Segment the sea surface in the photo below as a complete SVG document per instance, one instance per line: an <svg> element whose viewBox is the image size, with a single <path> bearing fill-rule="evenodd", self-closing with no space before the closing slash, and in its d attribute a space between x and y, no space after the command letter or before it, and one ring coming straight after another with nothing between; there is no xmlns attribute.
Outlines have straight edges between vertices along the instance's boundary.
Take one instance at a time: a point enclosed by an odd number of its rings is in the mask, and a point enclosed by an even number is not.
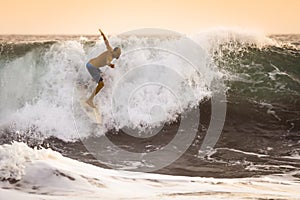
<svg viewBox="0 0 300 200"><path fill-rule="evenodd" d="M27 194L28 199L39 199L33 193L45 196L75 194L86 188L73 189L85 181L96 182L101 180L101 173L105 174L108 182L102 182L106 187L108 197L113 197L109 192L117 187L135 187L139 178L147 181L137 196L129 196L125 193L116 193L114 197L139 198L145 199L147 188L156 184L161 191L149 192L158 199L168 190L166 200L174 197L191 199L196 197L240 199L245 198L272 198L275 183L282 192L273 198L286 199L300 198L295 188L300 187L300 35L266 35L259 33L233 29L215 29L189 35L137 35L133 34L109 36L110 45L122 47L122 55L118 60L114 60L115 68L101 68L105 86L95 98L95 102L102 116L102 125L97 124L89 118L80 106L77 91L78 87L84 87L88 96L96 86L85 68L87 62L105 50L105 46L100 36L68 35L0 35L0 177L2 188L0 192L18 199L18 193L8 191L20 191ZM67 184L67 191L58 192L58 187L51 174L56 176L79 182L73 185ZM176 179L176 188L162 189L171 185L169 177ZM75 177L76 173L84 177L89 176L95 178L82 180ZM197 193L197 183L207 189ZM186 181L190 182L190 191L183 192L189 184L179 184ZM95 171L87 175L83 175L84 168ZM246 195L241 187L253 187ZM227 185L221 188L210 188L219 183ZM264 180L266 189L273 192L263 194ZM115 181L117 185L108 187L110 181ZM259 188L254 186L256 181L261 183ZM120 169L135 172L119 172ZM30 183L31 189L26 186L26 181ZM65 169L63 173L55 168ZM49 176L43 175L46 170ZM48 178L55 182L47 182ZM216 191L208 194L207 191ZM110 172L114 178L109 177Z"/></svg>

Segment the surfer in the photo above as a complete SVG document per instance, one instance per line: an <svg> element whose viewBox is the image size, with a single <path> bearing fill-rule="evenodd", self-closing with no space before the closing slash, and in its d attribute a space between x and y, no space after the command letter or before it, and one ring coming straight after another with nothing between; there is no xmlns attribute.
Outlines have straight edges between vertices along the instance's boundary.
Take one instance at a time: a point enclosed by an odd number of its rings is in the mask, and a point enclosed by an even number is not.
<svg viewBox="0 0 300 200"><path fill-rule="evenodd" d="M107 65L112 68L116 66L110 62L115 58L115 60L119 58L121 54L121 50L119 47L115 47L114 49L110 46L109 42L103 32L102 32L100 28L99 30L104 40L107 50L96 57L88 61L89 62L85 65L88 71L94 80L98 84L97 86L91 95L86 102L87 104L93 108L96 108L93 102L94 98L104 86L103 78L101 76L101 71L99 68Z"/></svg>

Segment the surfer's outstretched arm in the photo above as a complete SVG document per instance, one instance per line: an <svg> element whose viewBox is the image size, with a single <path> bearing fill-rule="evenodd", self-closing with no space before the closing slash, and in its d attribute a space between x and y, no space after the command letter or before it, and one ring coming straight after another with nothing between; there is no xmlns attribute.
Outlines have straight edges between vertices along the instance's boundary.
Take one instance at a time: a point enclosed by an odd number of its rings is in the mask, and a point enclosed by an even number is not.
<svg viewBox="0 0 300 200"><path fill-rule="evenodd" d="M109 51L112 51L113 50L109 43L109 42L104 34L101 30L100 28L99 30L104 40L106 47Z"/></svg>

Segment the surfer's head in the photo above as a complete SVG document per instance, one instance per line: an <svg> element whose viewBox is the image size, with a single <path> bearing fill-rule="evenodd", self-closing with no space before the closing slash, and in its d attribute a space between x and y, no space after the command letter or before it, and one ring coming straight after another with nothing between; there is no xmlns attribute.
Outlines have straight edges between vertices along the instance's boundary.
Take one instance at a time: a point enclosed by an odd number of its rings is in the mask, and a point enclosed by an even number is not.
<svg viewBox="0 0 300 200"><path fill-rule="evenodd" d="M121 53L121 49L119 47L115 47L113 50L112 54L114 58L118 59L120 57Z"/></svg>

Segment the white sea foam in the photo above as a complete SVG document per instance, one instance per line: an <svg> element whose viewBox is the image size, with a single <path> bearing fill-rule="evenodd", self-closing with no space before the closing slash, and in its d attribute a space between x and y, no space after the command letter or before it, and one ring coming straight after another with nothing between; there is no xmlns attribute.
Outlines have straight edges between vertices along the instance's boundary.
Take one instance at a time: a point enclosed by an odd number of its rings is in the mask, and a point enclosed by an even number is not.
<svg viewBox="0 0 300 200"><path fill-rule="evenodd" d="M30 148L23 143L15 143L11 145L4 145L0 146L0 154L1 158L0 165L1 170L0 173L0 197L11 199L75 199L173 199L264 199L268 198L285 199L300 199L299 184L292 174L265 176L253 178L245 178L223 179L192 177L174 176L111 170L101 168L64 157L58 153L51 150L36 150Z"/></svg>

